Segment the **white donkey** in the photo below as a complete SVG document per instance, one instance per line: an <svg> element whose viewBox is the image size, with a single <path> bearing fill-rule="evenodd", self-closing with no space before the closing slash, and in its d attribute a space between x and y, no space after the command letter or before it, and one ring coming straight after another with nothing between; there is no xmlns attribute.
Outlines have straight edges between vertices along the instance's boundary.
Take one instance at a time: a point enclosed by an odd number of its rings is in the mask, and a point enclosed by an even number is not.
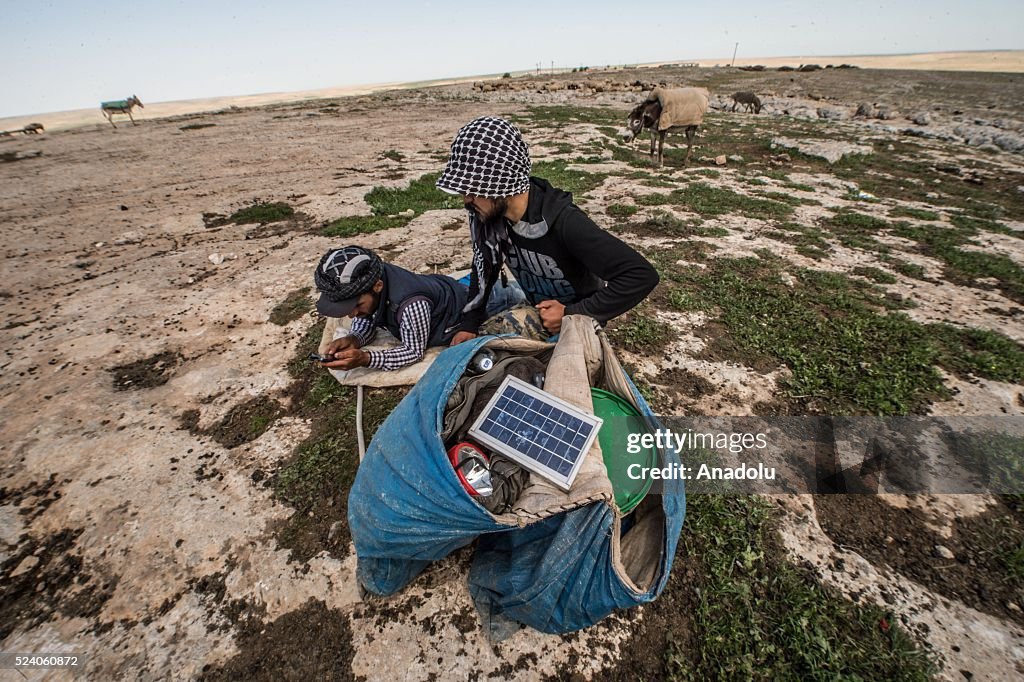
<svg viewBox="0 0 1024 682"><path fill-rule="evenodd" d="M114 114L127 114L134 126L136 124L130 110L135 106L144 108L144 106L137 96L133 95L126 100L110 101L101 103L101 111L114 128L117 128L112 119Z"/></svg>

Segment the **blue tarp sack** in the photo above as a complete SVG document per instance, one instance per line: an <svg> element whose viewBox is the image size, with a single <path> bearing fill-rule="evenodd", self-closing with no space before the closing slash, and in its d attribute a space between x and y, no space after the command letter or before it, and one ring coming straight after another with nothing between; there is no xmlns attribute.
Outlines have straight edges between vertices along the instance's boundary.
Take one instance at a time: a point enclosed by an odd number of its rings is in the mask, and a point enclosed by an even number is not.
<svg viewBox="0 0 1024 682"><path fill-rule="evenodd" d="M650 428L661 428L591 318L567 315L557 345L511 337L481 337L443 351L411 391L378 429L360 466L349 497L348 518L357 557L357 577L364 590L384 596L402 589L431 563L477 540L468 585L486 628L493 638L502 639L522 624L547 633L563 633L591 626L615 610L650 602L658 596L667 582L685 514L683 481L665 481L662 494L648 496L625 518L618 510L598 442L590 449L568 493L534 474L509 513L493 515L472 499L460 482L448 458L443 439L446 406L473 355L485 345L500 357L532 355L547 362L545 390L592 414L591 386L600 387L625 399L646 416ZM675 452L663 449L659 467L679 463Z"/></svg>

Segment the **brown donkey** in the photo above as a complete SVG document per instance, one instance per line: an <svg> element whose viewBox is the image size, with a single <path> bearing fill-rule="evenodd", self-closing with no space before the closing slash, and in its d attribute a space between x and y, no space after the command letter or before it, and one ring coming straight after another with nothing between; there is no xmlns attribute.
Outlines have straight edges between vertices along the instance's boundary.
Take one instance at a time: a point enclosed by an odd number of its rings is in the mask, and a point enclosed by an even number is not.
<svg viewBox="0 0 1024 682"><path fill-rule="evenodd" d="M651 138L650 156L654 159L656 139L658 144L657 165L663 166L665 138L669 132L684 132L688 144L684 165L688 163L698 125L675 126L659 131L658 126L662 111L662 107L658 100L644 102L638 105L630 112L627 125L629 131L625 137L626 143L638 139L643 130L650 130Z"/></svg>
<svg viewBox="0 0 1024 682"><path fill-rule="evenodd" d="M738 105L742 104L747 112L751 111L756 114L760 113L762 106L760 99L753 92L737 92L732 95L733 103L731 111L735 112Z"/></svg>

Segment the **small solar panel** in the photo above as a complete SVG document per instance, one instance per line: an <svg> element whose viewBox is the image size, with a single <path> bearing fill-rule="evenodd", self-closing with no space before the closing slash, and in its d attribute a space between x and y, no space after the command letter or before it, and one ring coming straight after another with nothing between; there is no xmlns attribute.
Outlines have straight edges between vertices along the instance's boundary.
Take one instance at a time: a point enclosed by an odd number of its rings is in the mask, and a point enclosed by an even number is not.
<svg viewBox="0 0 1024 682"><path fill-rule="evenodd" d="M507 376L470 429L468 434L482 444L508 457L529 470L551 481L564 490L568 491L602 424L601 419L584 412L564 401L515 377Z"/></svg>

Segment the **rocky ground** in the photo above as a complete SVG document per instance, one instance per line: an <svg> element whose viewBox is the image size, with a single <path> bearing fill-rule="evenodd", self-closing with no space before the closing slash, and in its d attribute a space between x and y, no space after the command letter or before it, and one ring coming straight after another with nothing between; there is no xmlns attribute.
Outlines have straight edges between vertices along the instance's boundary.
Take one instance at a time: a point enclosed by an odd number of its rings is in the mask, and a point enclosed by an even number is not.
<svg viewBox="0 0 1024 682"><path fill-rule="evenodd" d="M611 327L610 336L660 413L683 415L852 414L1021 415L1022 399L1024 177L1020 75L826 69L808 73L671 68L516 79L509 89L462 85L159 119L111 129L107 124L0 140L0 191L5 239L0 296L2 346L0 500L3 651L83 653L91 679L298 677L397 679L659 678L709 673L698 652L710 586L700 533L711 511L693 500L674 579L664 600L561 638L525 631L494 645L482 633L466 590L467 550L439 563L392 600L360 600L344 517L346 486L354 466L351 394L297 360L319 335L308 289L318 255L332 245L355 239L410 269L453 271L469 265L462 209L410 199L420 177L440 170L457 127L479 114L502 113L521 123L543 175L574 189L578 204L657 262L663 282L649 302ZM982 496L789 496L752 503L771 520L758 571L795 570L840 605L875 605L932 660L942 679L1001 679L1024 673L1021 518L1014 499ZM856 375L805 390L817 356L794 357L785 339L745 327L744 286L753 282L777 300L799 300L843 339L851 320L900 324L896 338L926 350L878 369L880 384L862 380L886 349L866 333ZM713 107L688 167L675 146L660 170L616 138L625 113L648 85L702 84L713 92ZM766 104L760 115L732 113L729 93L755 90ZM370 422L377 423L402 393L391 389L371 395ZM808 323L789 308L766 313L772 329ZM394 210L367 193L376 186L405 191ZM840 307L834 294L848 290L859 307ZM944 356L921 339L949 338ZM718 286L736 272L747 273L718 296ZM822 348L832 358L850 346Z"/></svg>

